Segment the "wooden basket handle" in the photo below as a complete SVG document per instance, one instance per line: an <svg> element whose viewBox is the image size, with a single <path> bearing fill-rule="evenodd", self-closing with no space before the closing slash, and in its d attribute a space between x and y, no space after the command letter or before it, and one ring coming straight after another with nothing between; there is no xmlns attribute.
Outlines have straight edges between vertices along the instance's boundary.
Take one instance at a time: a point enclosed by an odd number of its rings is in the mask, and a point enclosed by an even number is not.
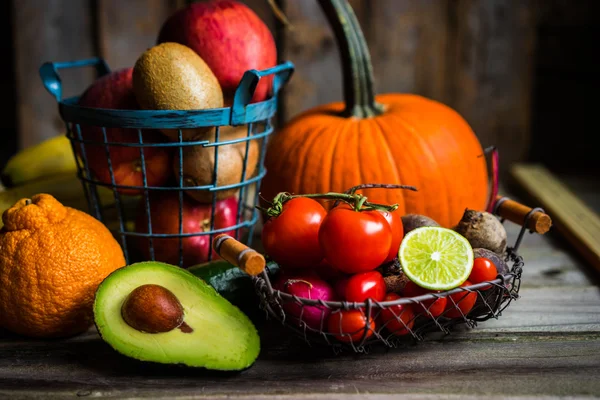
<svg viewBox="0 0 600 400"><path fill-rule="evenodd" d="M548 232L552 225L552 221L549 215L541 211L535 211L527 220L527 216L531 213L533 209L509 198L498 195L496 199L497 204L495 212L497 215L519 225L523 225L526 221L528 230L540 234Z"/></svg>
<svg viewBox="0 0 600 400"><path fill-rule="evenodd" d="M220 234L215 237L212 243L213 248L217 254L225 260L239 268L250 275L255 276L259 274L265 269L266 263L264 256L253 249L240 242L227 234Z"/></svg>

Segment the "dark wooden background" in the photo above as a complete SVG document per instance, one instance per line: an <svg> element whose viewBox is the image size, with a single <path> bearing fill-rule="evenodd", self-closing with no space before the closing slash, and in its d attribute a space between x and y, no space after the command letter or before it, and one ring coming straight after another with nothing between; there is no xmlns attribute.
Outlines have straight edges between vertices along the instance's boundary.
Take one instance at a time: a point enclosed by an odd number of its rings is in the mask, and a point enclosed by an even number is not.
<svg viewBox="0 0 600 400"><path fill-rule="evenodd" d="M593 59L598 49L595 37L600 37L598 1L592 0L352 0L352 4L370 45L379 92L413 92L444 102L459 111L474 128L484 146L495 145L499 147L504 170L513 162L522 160L541 161L556 169L582 169L596 172L600 167L589 139L595 134L593 100L600 86ZM153 45L160 26L171 12L185 4L186 0L10 0L0 4L2 52L10 55L3 64L0 81L3 119L6 128L0 148L0 166L18 149L59 133L63 128L54 100L43 88L37 70L44 61L62 61L97 56L105 57L112 68L131 66L142 51ZM293 61L298 69L286 91L279 117L281 122L314 105L341 99L341 79L337 50L331 33L315 0L280 0L279 4L293 25L293 29L286 28L276 20L266 0L243 0L265 20L276 36L280 58ZM91 69L64 73L65 95L80 94L93 78Z"/></svg>

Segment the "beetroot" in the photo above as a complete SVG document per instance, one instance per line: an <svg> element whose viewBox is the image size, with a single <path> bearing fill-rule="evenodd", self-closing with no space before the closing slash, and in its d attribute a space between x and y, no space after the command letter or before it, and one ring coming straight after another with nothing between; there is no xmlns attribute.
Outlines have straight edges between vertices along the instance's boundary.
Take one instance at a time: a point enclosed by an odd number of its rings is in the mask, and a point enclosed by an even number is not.
<svg viewBox="0 0 600 400"><path fill-rule="evenodd" d="M301 298L317 300L330 301L335 299L334 289L326 282L312 275L304 275L286 276L280 277L275 283L274 288L281 291ZM302 326L302 322L312 329L319 330L324 326L331 310L326 307L320 305L316 306L303 305L293 300L287 301L283 299L283 308L287 315L291 319L300 326Z"/></svg>

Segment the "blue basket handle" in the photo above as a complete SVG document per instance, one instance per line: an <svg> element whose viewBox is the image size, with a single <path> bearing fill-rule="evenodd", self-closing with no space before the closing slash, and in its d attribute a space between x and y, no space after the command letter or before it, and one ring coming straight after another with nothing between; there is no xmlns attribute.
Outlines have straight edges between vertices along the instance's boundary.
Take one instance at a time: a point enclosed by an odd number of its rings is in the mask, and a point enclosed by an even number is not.
<svg viewBox="0 0 600 400"><path fill-rule="evenodd" d="M59 73L59 69L78 68L91 66L95 67L98 77L102 76L110 72L110 70L105 60L98 58L92 58L90 59L66 62L47 62L42 65L39 70L39 73L43 83L47 91L54 96L57 102L62 101L62 81Z"/></svg>
<svg viewBox="0 0 600 400"><path fill-rule="evenodd" d="M294 70L293 62L287 61L274 67L260 71L252 69L245 72L235 92L232 105L231 120L231 125L240 125L245 123L246 119L246 108L250 103L259 82L261 78L270 75L274 75L273 84L273 96L276 96L281 89L287 82L290 78Z"/></svg>

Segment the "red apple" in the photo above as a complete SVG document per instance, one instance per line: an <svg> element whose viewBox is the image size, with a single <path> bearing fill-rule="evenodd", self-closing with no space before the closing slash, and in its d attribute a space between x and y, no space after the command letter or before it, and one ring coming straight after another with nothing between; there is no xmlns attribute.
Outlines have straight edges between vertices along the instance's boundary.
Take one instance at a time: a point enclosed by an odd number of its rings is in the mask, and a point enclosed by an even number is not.
<svg viewBox="0 0 600 400"><path fill-rule="evenodd" d="M156 192L149 195L150 209L153 234L179 234L179 194L175 192ZM183 196L183 222L182 226L184 234L205 232L211 229L210 223L212 204L199 203L187 196ZM183 266L187 267L207 261L211 250L210 235L188 236L182 239L183 251ZM214 221L214 229L224 229L235 225L237 221L238 202L235 196L216 202ZM179 266L179 237L171 238L152 238L155 260ZM148 222L145 199L142 199L138 216L136 220L136 232L148 233ZM140 252L147 260L151 260L149 239L141 238L138 242ZM226 233L233 236L236 231L227 231ZM213 258L217 255L213 249Z"/></svg>
<svg viewBox="0 0 600 400"><path fill-rule="evenodd" d="M158 43L175 42L191 47L208 64L220 83L226 100L226 104L230 104L235 91L245 71L252 69L260 70L275 66L277 61L277 52L274 39L268 27L251 9L241 2L230 0L208 0L210 1L195 2L177 11L166 20L161 29L158 38ZM265 100L271 84L271 78L261 78L252 100L253 102Z"/></svg>
<svg viewBox="0 0 600 400"><path fill-rule="evenodd" d="M85 107L111 109L134 110L138 108L133 91L132 76L132 68L119 69L96 80L84 93L79 100L79 105ZM143 173L140 147L109 146L110 158L116 185L143 186ZM162 186L170 177L170 152L165 148L144 148L143 152L145 161L148 186ZM85 148L86 158L90 169L95 178L104 183L112 184L105 146L87 144ZM140 142L137 129L106 128L107 142L136 143ZM104 142L102 127L82 126L81 126L82 139L97 142ZM165 141L159 131L143 130L143 143L159 143ZM130 189L120 189L119 192L125 194L138 194L142 190ZM76 151L82 156L80 145L76 143ZM77 137L76 129L73 134Z"/></svg>

